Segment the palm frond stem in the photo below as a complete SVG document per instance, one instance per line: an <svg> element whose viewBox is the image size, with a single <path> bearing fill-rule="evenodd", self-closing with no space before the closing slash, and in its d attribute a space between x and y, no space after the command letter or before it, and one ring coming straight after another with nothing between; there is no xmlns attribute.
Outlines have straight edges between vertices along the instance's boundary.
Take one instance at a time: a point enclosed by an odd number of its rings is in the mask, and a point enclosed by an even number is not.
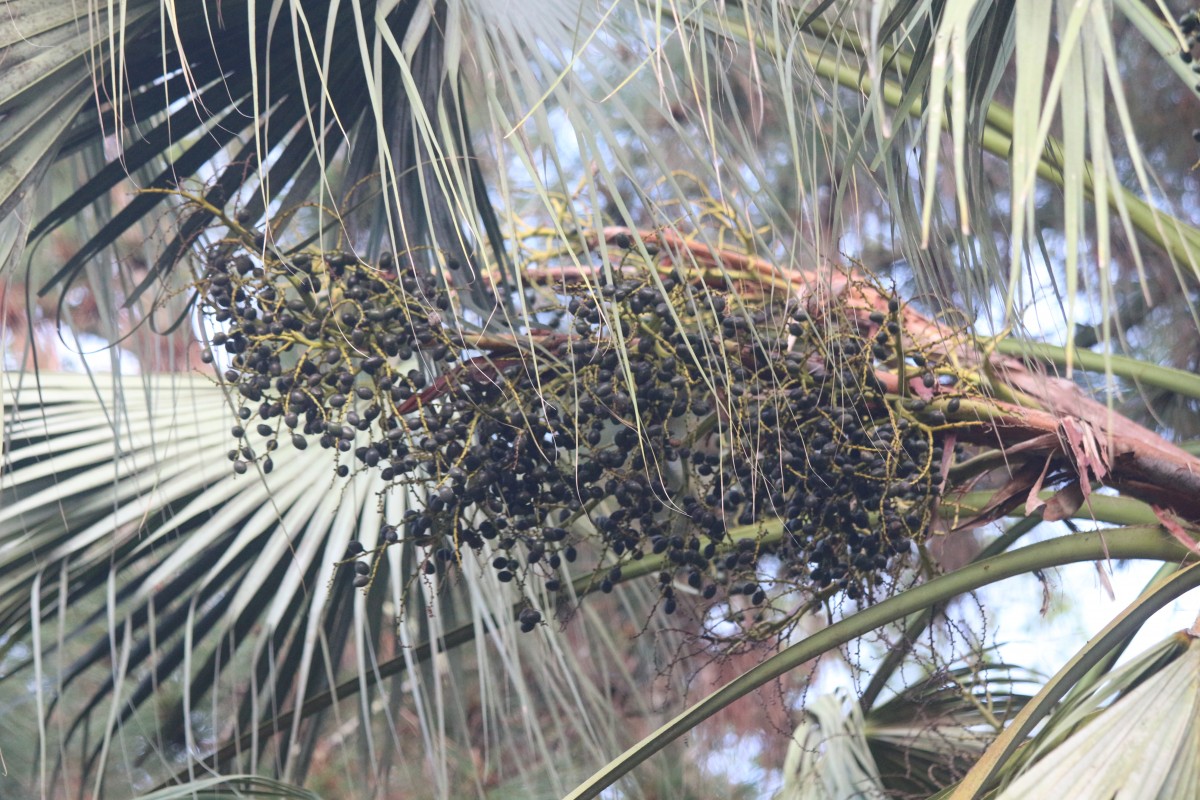
<svg viewBox="0 0 1200 800"><path fill-rule="evenodd" d="M891 678L907 657L912 646L934 618L937 608L930 606L914 614L902 624L902 639L889 648L883 660L873 673L871 679L859 697L859 705L865 713L873 706ZM972 564L1001 554L1041 523L1041 513L1038 509L1035 513L1017 520L1000 535L987 544L973 560Z"/></svg>
<svg viewBox="0 0 1200 800"><path fill-rule="evenodd" d="M1074 346L1061 347L1047 343L1030 341L1017 338L1003 338L995 341L994 346L997 352L1023 359L1043 361L1065 369L1071 364L1087 371L1124 378L1133 382L1166 390L1196 400L1200 400L1200 376L1180 369L1160 365L1122 355L1105 352L1099 353Z"/></svg>
<svg viewBox="0 0 1200 800"><path fill-rule="evenodd" d="M1036 725L1065 694L1112 650L1137 632L1149 617L1167 603L1200 584L1200 565L1193 564L1167 576L1140 595L1068 661L1064 666L1017 715L990 746L954 790L951 800L974 800L997 775L998 771Z"/></svg>
<svg viewBox="0 0 1200 800"><path fill-rule="evenodd" d="M602 768L567 796L566 800L587 800L598 796L639 764L729 704L804 663L873 630L961 594L1024 573L1068 564L1109 558L1147 559L1182 563L1193 559L1193 555L1158 527L1143 526L1074 535L1041 542L970 565L863 610L820 631L742 674L718 691L695 704ZM1126 633L1129 625L1140 625L1149 615L1200 583L1200 570L1194 565L1170 577L1152 593L1144 596L1104 631L1097 644ZM1005 742L1017 743L1016 723L1005 730L1014 732ZM1022 713L1034 709L1040 705L1032 702ZM1082 656L1072 661L1084 665Z"/></svg>

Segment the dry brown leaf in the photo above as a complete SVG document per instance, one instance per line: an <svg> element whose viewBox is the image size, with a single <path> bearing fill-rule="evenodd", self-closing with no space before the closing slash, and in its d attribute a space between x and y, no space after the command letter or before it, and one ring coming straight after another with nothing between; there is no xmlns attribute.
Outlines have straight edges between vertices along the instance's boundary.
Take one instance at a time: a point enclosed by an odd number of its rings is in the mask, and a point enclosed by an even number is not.
<svg viewBox="0 0 1200 800"><path fill-rule="evenodd" d="M1020 498L1027 495L1030 488L1038 478L1040 471L1036 464L1028 463L1019 467L1005 484L992 495L987 504L974 515L957 526L954 531L968 530L1006 516L1020 502Z"/></svg>
<svg viewBox="0 0 1200 800"><path fill-rule="evenodd" d="M1038 478L1031 487L1026 499L1025 506L1025 513L1027 516L1032 514L1039 508L1045 505L1040 499L1039 495L1052 460L1052 456L1048 456Z"/></svg>
<svg viewBox="0 0 1200 800"><path fill-rule="evenodd" d="M1200 554L1200 546L1195 537L1190 535L1179 518L1169 511L1156 505L1151 505L1152 510L1164 528L1183 545L1192 552Z"/></svg>
<svg viewBox="0 0 1200 800"><path fill-rule="evenodd" d="M1076 466L1084 499L1091 494L1091 481L1089 474L1098 482L1102 483L1109 470L1108 446L1100 441L1090 423L1073 417L1064 417L1060 424L1060 428L1070 447L1070 451Z"/></svg>
<svg viewBox="0 0 1200 800"><path fill-rule="evenodd" d="M1105 562L1097 561L1095 567L1101 583L1107 594L1110 601L1116 601L1116 596L1115 591L1110 578L1105 568Z"/></svg>
<svg viewBox="0 0 1200 800"><path fill-rule="evenodd" d="M1085 502L1081 482L1076 480L1061 489L1043 505L1043 519L1047 521L1060 521L1074 517Z"/></svg>
<svg viewBox="0 0 1200 800"><path fill-rule="evenodd" d="M940 482L939 491L944 492L946 488L949 476L950 469L954 462L954 452L957 441L957 435L952 431L946 435L943 445L943 457L939 469Z"/></svg>

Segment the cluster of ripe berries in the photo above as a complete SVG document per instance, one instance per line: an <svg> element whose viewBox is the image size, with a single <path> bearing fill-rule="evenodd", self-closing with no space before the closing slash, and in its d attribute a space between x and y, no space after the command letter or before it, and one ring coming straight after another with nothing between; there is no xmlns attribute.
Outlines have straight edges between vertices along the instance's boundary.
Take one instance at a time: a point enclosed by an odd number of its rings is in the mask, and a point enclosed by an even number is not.
<svg viewBox="0 0 1200 800"><path fill-rule="evenodd" d="M243 473L255 462L267 473L280 441L300 451L314 445L339 452L338 474L377 468L387 482L408 486L422 501L381 531L381 547L419 545L428 574L455 567L467 555L483 556L501 582L539 581L551 594L565 590L570 563L587 556L598 589L610 592L632 560L661 555L661 608L672 614L682 593L710 602L738 602L762 613L791 591L864 598L882 583L927 529L942 449L935 432L888 400L875 371L897 354L896 305L870 337L833 308L815 322L801 309L720 292L671 272L620 275L619 280L544 298L530 313L555 322L551 328L484 351L452 310L451 294L388 257L371 266L341 252L265 260L245 254L213 264L200 286L203 308L222 328L210 344L225 351L223 376L241 399L233 469ZM257 457L246 439L251 416L269 454ZM355 584L367 586L373 569L359 559ZM530 631L542 618L529 608L519 622ZM355 543L350 559L369 556Z"/></svg>
<svg viewBox="0 0 1200 800"><path fill-rule="evenodd" d="M1200 78L1200 62L1196 62L1193 53L1200 42L1200 15L1194 8L1181 16L1178 20L1179 27L1185 38L1185 47L1180 51L1179 55L1184 64L1189 64L1193 73ZM1195 141L1200 142L1200 129L1193 129L1192 136ZM1200 81L1193 86L1194 91L1200 93Z"/></svg>

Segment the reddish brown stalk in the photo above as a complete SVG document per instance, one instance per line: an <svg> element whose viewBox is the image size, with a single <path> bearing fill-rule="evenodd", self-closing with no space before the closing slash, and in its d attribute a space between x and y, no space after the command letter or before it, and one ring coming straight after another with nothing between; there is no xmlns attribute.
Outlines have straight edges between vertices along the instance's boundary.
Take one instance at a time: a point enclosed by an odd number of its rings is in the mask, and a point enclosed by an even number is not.
<svg viewBox="0 0 1200 800"><path fill-rule="evenodd" d="M879 327L870 315L882 314L900 323L906 350L986 376L994 387L1001 385L1032 401L1031 408L989 397L966 403L951 417L959 440L1021 453L1021 463L1037 463L1037 470L1015 470L1012 483L998 494L998 514L1016 507L1047 468L1051 474L1077 475L1085 494L1095 485L1109 486L1170 510L1187 520L1200 520L1200 460L1126 417L1085 395L1079 385L1028 366L1017 358L981 350L977 343L957 330L923 315L904 303L893 313L888 305L896 299L874 285L869 278L835 266L812 269L783 268L750 254L716 249L672 232L611 227L585 237L588 248L596 250L602 236L611 252L625 253L619 246L635 235L656 255L656 263L664 272L674 268L698 276L705 284L721 290L732 288L750 295L787 286L811 316L818 317L835 306L869 336ZM599 277L600 267L569 266L528 269L525 277L534 282L576 284ZM938 385L926 390L913 380L902 394L898 375L882 370L876 375L889 393L934 397L959 391ZM546 337L502 339L509 353L547 342ZM633 276L638 269L612 265Z"/></svg>

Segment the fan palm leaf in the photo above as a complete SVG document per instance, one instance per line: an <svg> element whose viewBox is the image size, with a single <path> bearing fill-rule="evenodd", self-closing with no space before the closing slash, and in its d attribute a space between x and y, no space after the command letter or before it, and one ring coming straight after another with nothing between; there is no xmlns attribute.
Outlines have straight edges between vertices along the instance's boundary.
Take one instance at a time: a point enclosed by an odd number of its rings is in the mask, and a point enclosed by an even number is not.
<svg viewBox="0 0 1200 800"><path fill-rule="evenodd" d="M1079 798L1108 797L1130 790L1144 797L1170 798L1190 796L1200 788L1200 773L1196 761L1198 738L1195 722L1200 670L1194 633L1182 632L1106 676L1104 681L1055 712L1030 746L1023 762L1033 764L1007 783L997 798L1048 798L1067 790Z"/></svg>
<svg viewBox="0 0 1200 800"><path fill-rule="evenodd" d="M1028 699L1022 688L1033 681L1022 670L1006 663L986 662L936 671L866 713L840 693L820 696L806 705L806 720L795 730L784 767L784 783L776 798L849 798L859 797L928 796L948 785L978 756L1001 724Z"/></svg>
<svg viewBox="0 0 1200 800"><path fill-rule="evenodd" d="M281 459L274 470L238 476L228 469L226 394L208 379L168 375L144 378L144 391L113 393L141 379L45 373L38 385L6 387L7 451L0 529L3 542L6 680L58 662L54 697L37 694L35 706L50 711L71 699L73 711L60 724L65 743L107 716L96 745L83 744L83 765L107 758L105 742L119 727L142 731L155 758L173 772L194 760L179 760L179 748L191 753L240 730L254 730L353 674L364 693L362 726L368 731L370 698L391 693L376 681L381 654L392 649L389 620L399 614L401 648L442 640L461 623L481 642L502 637L498 671L531 711L550 695L578 713L564 718L555 738L588 742L596 755L611 747L613 731L598 722L612 702L605 691L580 680L583 657L598 665L617 655L617 642L589 635L566 650L552 637L521 637L521 645L501 629L519 596L471 568L444 584L446 595L411 577L431 555L394 547L380 563L367 597L353 589L354 570L338 566L351 539L373 549L385 519L399 516L406 498L369 474L334 477L332 453L315 448L329 463L316 483L311 459ZM432 651L404 657L431 755L447 748L447 681L461 680L415 669ZM524 725L528 739L506 735L491 742L499 758L519 765L521 748L546 748L539 725ZM281 773L300 781L306 768L288 744L269 755ZM283 741L302 742L313 724L306 715L291 715ZM225 709L220 730L196 716L208 702ZM500 693L485 713L499 724L513 712ZM274 735L251 738L249 755L254 765ZM178 700L163 706L160 692L183 675ZM21 655L30 636L46 645L34 658ZM158 723L144 721L150 702L160 706ZM252 431L243 446L265 448ZM95 635L107 628L120 632L117 640ZM574 780L560 773L552 780L562 787ZM96 608L80 617L73 608ZM357 654L344 666L343 651Z"/></svg>

